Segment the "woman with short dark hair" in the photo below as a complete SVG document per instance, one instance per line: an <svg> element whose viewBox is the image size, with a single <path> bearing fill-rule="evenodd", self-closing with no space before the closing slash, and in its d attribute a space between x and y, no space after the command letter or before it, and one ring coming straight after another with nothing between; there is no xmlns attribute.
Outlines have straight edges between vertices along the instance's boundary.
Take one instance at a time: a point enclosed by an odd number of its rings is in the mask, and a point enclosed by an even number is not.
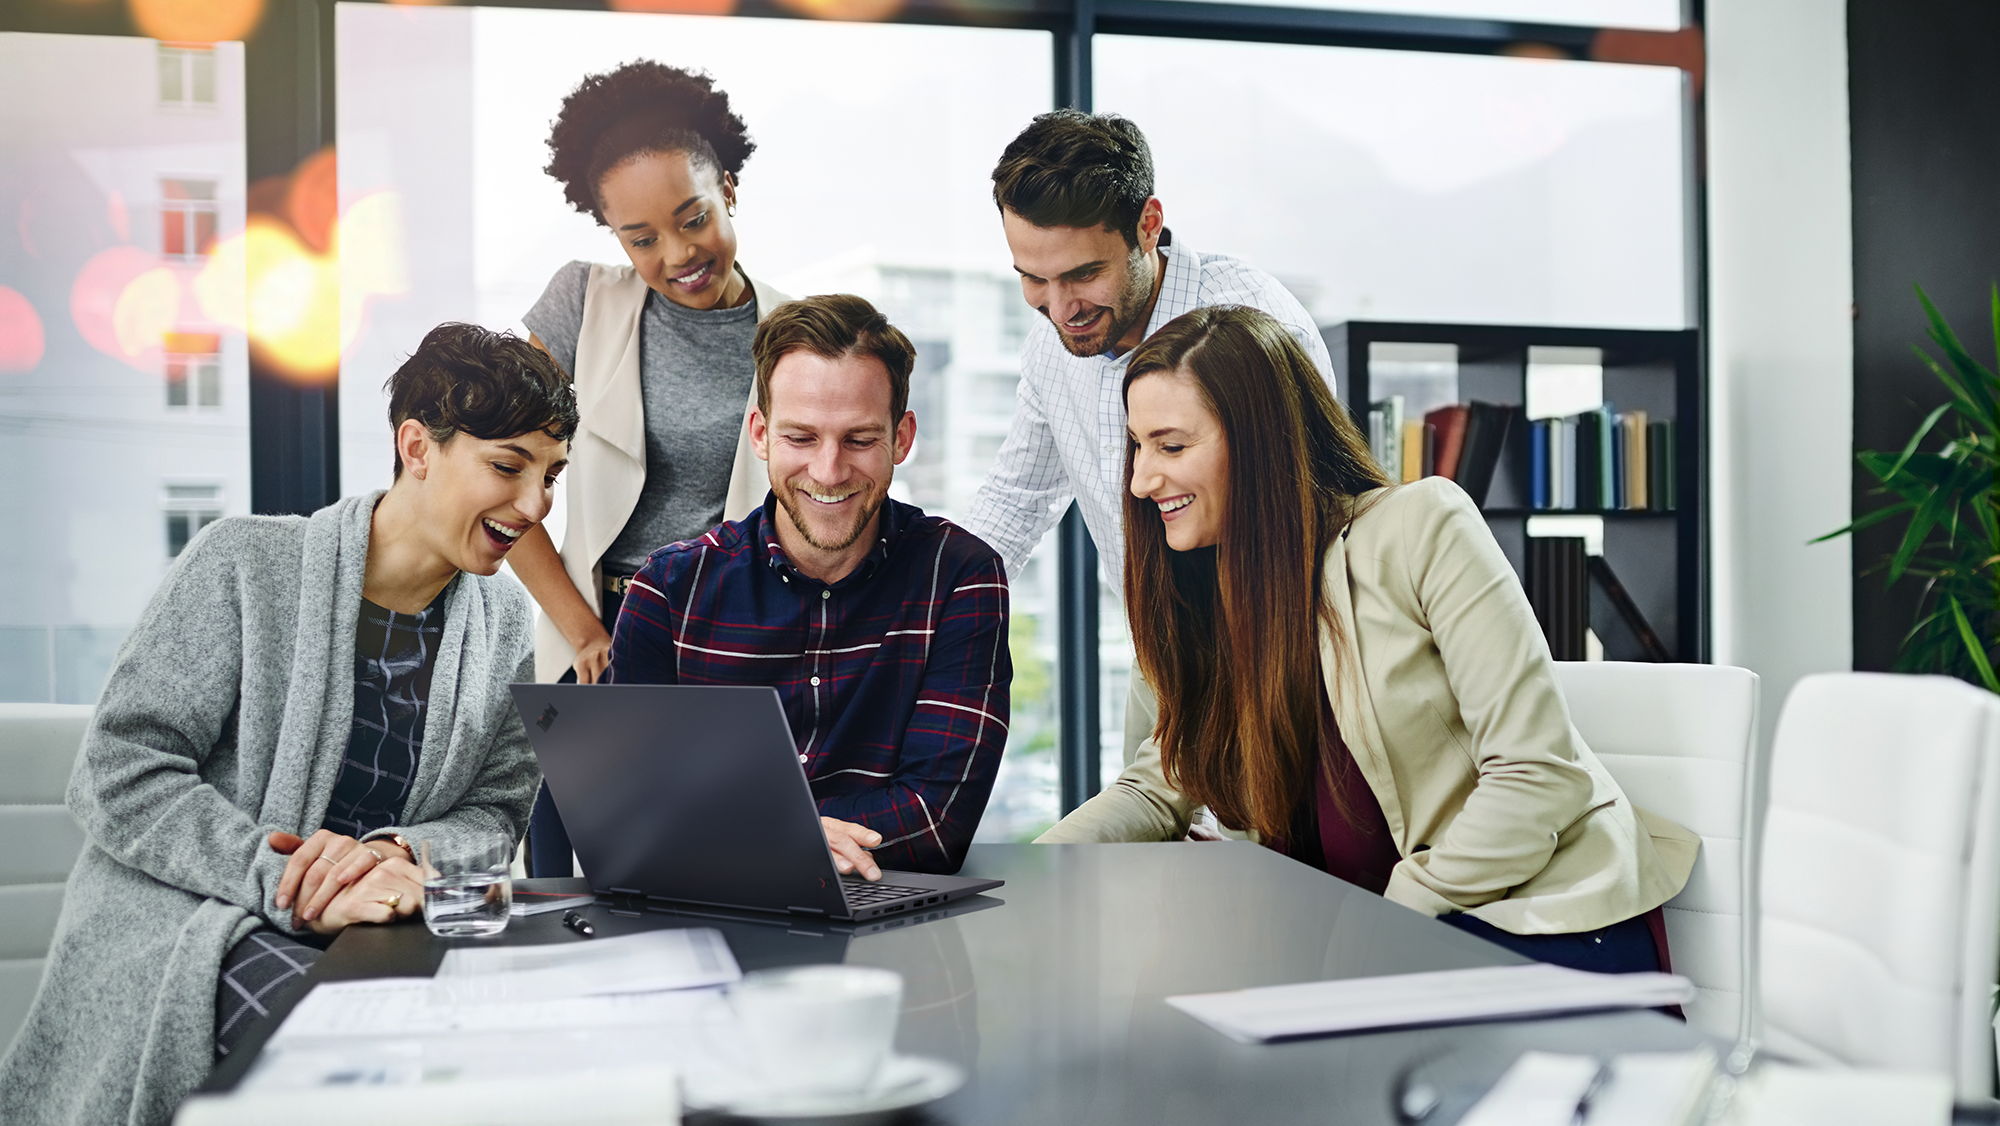
<svg viewBox="0 0 2000 1126"><path fill-rule="evenodd" d="M654 550L747 515L763 502L768 482L745 432L755 376L750 347L759 321L787 298L747 275L738 261L735 216L743 166L756 147L728 98L707 75L642 59L584 79L565 100L550 133L548 174L562 185L566 201L614 234L628 265L567 264L524 318L537 343L574 375L583 419L566 487L565 537L560 552L545 529L530 531L513 557L513 567L544 613L537 625L538 679L594 682L602 675L626 585ZM530 839L530 871L537 875L570 875L570 843L553 802L545 795L537 802Z"/></svg>
<svg viewBox="0 0 2000 1126"><path fill-rule="evenodd" d="M1699 840L1682 828L1633 806L1570 724L1545 642L1520 584L1474 504L1454 483L1440 477L1392 488L1298 342L1268 314L1238 305L1199 309L1172 320L1135 350L1124 382L1128 414L1125 587L1138 665L1157 694L1157 722L1135 765L1041 838L1051 842L1181 839L1198 808L1300 861L1540 960L1607 972L1667 968L1661 905L1685 885Z"/></svg>
<svg viewBox="0 0 2000 1126"><path fill-rule="evenodd" d="M39 991L14 1047L0 1064L0 1122L29 1123L167 1123L179 1103L345 926L389 922L420 911L424 889L407 840L520 839L540 775L507 686L532 673L530 606L516 583L494 576L520 537L547 516L578 418L569 380L545 354L517 338L464 324L434 329L389 383L398 464L390 490L341 500L309 517L231 517L205 527L180 554L121 650L96 708L67 791L69 808L89 837L73 871Z"/></svg>

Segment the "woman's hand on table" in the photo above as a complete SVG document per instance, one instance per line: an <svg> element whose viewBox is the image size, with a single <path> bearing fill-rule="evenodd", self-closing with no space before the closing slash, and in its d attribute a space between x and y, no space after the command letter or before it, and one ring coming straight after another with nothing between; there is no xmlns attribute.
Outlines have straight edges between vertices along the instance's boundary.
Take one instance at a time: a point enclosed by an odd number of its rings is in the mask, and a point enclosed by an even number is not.
<svg viewBox="0 0 2000 1126"><path fill-rule="evenodd" d="M376 867L391 860L400 860L415 870L407 853L388 839L364 842L322 828L304 840L291 833L273 832L268 839L271 848L290 857L278 889L276 905L280 910L291 906L296 921L313 923L342 890L354 885Z"/></svg>
<svg viewBox="0 0 2000 1126"><path fill-rule="evenodd" d="M314 933L331 936L356 923L386 923L415 914L422 908L424 889L420 870L395 851L387 859L371 868L357 881L336 893L319 914L306 922Z"/></svg>

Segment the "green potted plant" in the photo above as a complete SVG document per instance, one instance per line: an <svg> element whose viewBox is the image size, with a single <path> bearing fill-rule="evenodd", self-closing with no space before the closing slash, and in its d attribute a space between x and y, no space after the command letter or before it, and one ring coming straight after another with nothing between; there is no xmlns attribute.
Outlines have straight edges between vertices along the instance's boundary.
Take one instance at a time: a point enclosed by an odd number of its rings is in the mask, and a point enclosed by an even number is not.
<svg viewBox="0 0 2000 1126"><path fill-rule="evenodd" d="M1929 338L1944 353L1942 362L1917 344L1911 348L1946 387L1951 397L1927 416L1899 453L1859 452L1856 459L1882 486L1871 493L1895 499L1814 543L1891 521L1902 521L1903 531L1896 551L1862 573L1886 570L1890 585L1910 576L1923 583L1916 622L1900 643L1895 671L1950 674L2000 693L1994 667L1996 628L2000 626L2000 502L1995 493L1995 469L2000 460L2000 375L1972 358L1928 296L1917 286L1917 294L1929 321ZM2000 354L2000 285L1990 293L1996 352ZM1936 430L1945 435L1941 447L1926 453L1919 449Z"/></svg>

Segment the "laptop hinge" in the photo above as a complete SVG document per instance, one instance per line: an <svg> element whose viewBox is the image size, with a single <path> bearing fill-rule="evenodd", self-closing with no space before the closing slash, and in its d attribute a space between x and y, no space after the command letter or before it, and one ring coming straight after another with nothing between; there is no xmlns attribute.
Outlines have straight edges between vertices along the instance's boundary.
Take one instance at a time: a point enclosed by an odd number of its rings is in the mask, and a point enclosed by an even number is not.
<svg viewBox="0 0 2000 1126"><path fill-rule="evenodd" d="M793 906L785 908L789 914L820 917L826 917L827 912L823 909Z"/></svg>

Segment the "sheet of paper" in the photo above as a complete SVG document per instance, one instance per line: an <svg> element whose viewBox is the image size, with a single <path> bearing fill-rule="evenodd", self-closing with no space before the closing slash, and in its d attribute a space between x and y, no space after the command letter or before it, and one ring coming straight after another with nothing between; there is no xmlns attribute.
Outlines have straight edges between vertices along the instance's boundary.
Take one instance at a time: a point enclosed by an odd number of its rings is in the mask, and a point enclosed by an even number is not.
<svg viewBox="0 0 2000 1126"><path fill-rule="evenodd" d="M1692 995L1692 984L1683 977L1656 973L1596 974L1541 963L1292 984L1229 992L1168 997L1167 1002L1228 1036L1247 1043L1353 1031L1606 1009L1659 1007L1686 1002Z"/></svg>
<svg viewBox="0 0 2000 1126"><path fill-rule="evenodd" d="M1460 1120L1459 1126L1572 1126L1577 1119L1578 1105L1595 1080L1601 1063L1592 1057L1531 1051L1522 1054L1503 1076Z"/></svg>
<svg viewBox="0 0 2000 1126"><path fill-rule="evenodd" d="M424 1088L480 1082L507 1083L536 1080L567 1084L599 1082L611 1089L661 1068L696 1076L739 1068L743 1052L735 1017L719 988L498 1004L439 1004L432 1000L430 979L406 978L321 984L306 996L278 1029L239 1088L243 1092Z"/></svg>
<svg viewBox="0 0 2000 1126"><path fill-rule="evenodd" d="M1814 1069L1767 1062L1759 1065L1739 1084L1723 1121L1729 1126L1948 1126L1952 1119L1953 1086L1948 1076L1864 1069Z"/></svg>
<svg viewBox="0 0 2000 1126"><path fill-rule="evenodd" d="M432 1001L441 1005L530 1001L706 987L737 981L742 974L722 934L711 927L658 930L612 938L529 946L459 947L447 953L432 984Z"/></svg>
<svg viewBox="0 0 2000 1126"><path fill-rule="evenodd" d="M1717 1070L1714 1051L1704 1048L1686 1052L1624 1054L1605 1064L1598 1057L1525 1051L1495 1085L1459 1120L1459 1126L1573 1126L1582 1108L1585 1126L1690 1126L1707 1121L1710 1094ZM1598 1083L1601 1066L1605 1077Z"/></svg>
<svg viewBox="0 0 2000 1126"><path fill-rule="evenodd" d="M383 1038L439 1035L460 1032L492 1033L693 1024L725 1018L727 1006L716 989L608 995L503 1004L461 1004L436 1001L430 978L395 978L321 984L301 1000L271 1039L273 1045L322 1039Z"/></svg>
<svg viewBox="0 0 2000 1126"><path fill-rule="evenodd" d="M437 1077L420 1084L354 1082L324 1085L302 1098L299 1090L247 1084L228 1095L198 1095L186 1101L175 1116L175 1126L354 1126L358 1123L420 1122L428 1126L535 1126L555 1122L583 1122L598 1126L672 1126L681 1122L678 1073L671 1067L654 1064L622 1069L597 1069L583 1073L512 1076L476 1075Z"/></svg>

